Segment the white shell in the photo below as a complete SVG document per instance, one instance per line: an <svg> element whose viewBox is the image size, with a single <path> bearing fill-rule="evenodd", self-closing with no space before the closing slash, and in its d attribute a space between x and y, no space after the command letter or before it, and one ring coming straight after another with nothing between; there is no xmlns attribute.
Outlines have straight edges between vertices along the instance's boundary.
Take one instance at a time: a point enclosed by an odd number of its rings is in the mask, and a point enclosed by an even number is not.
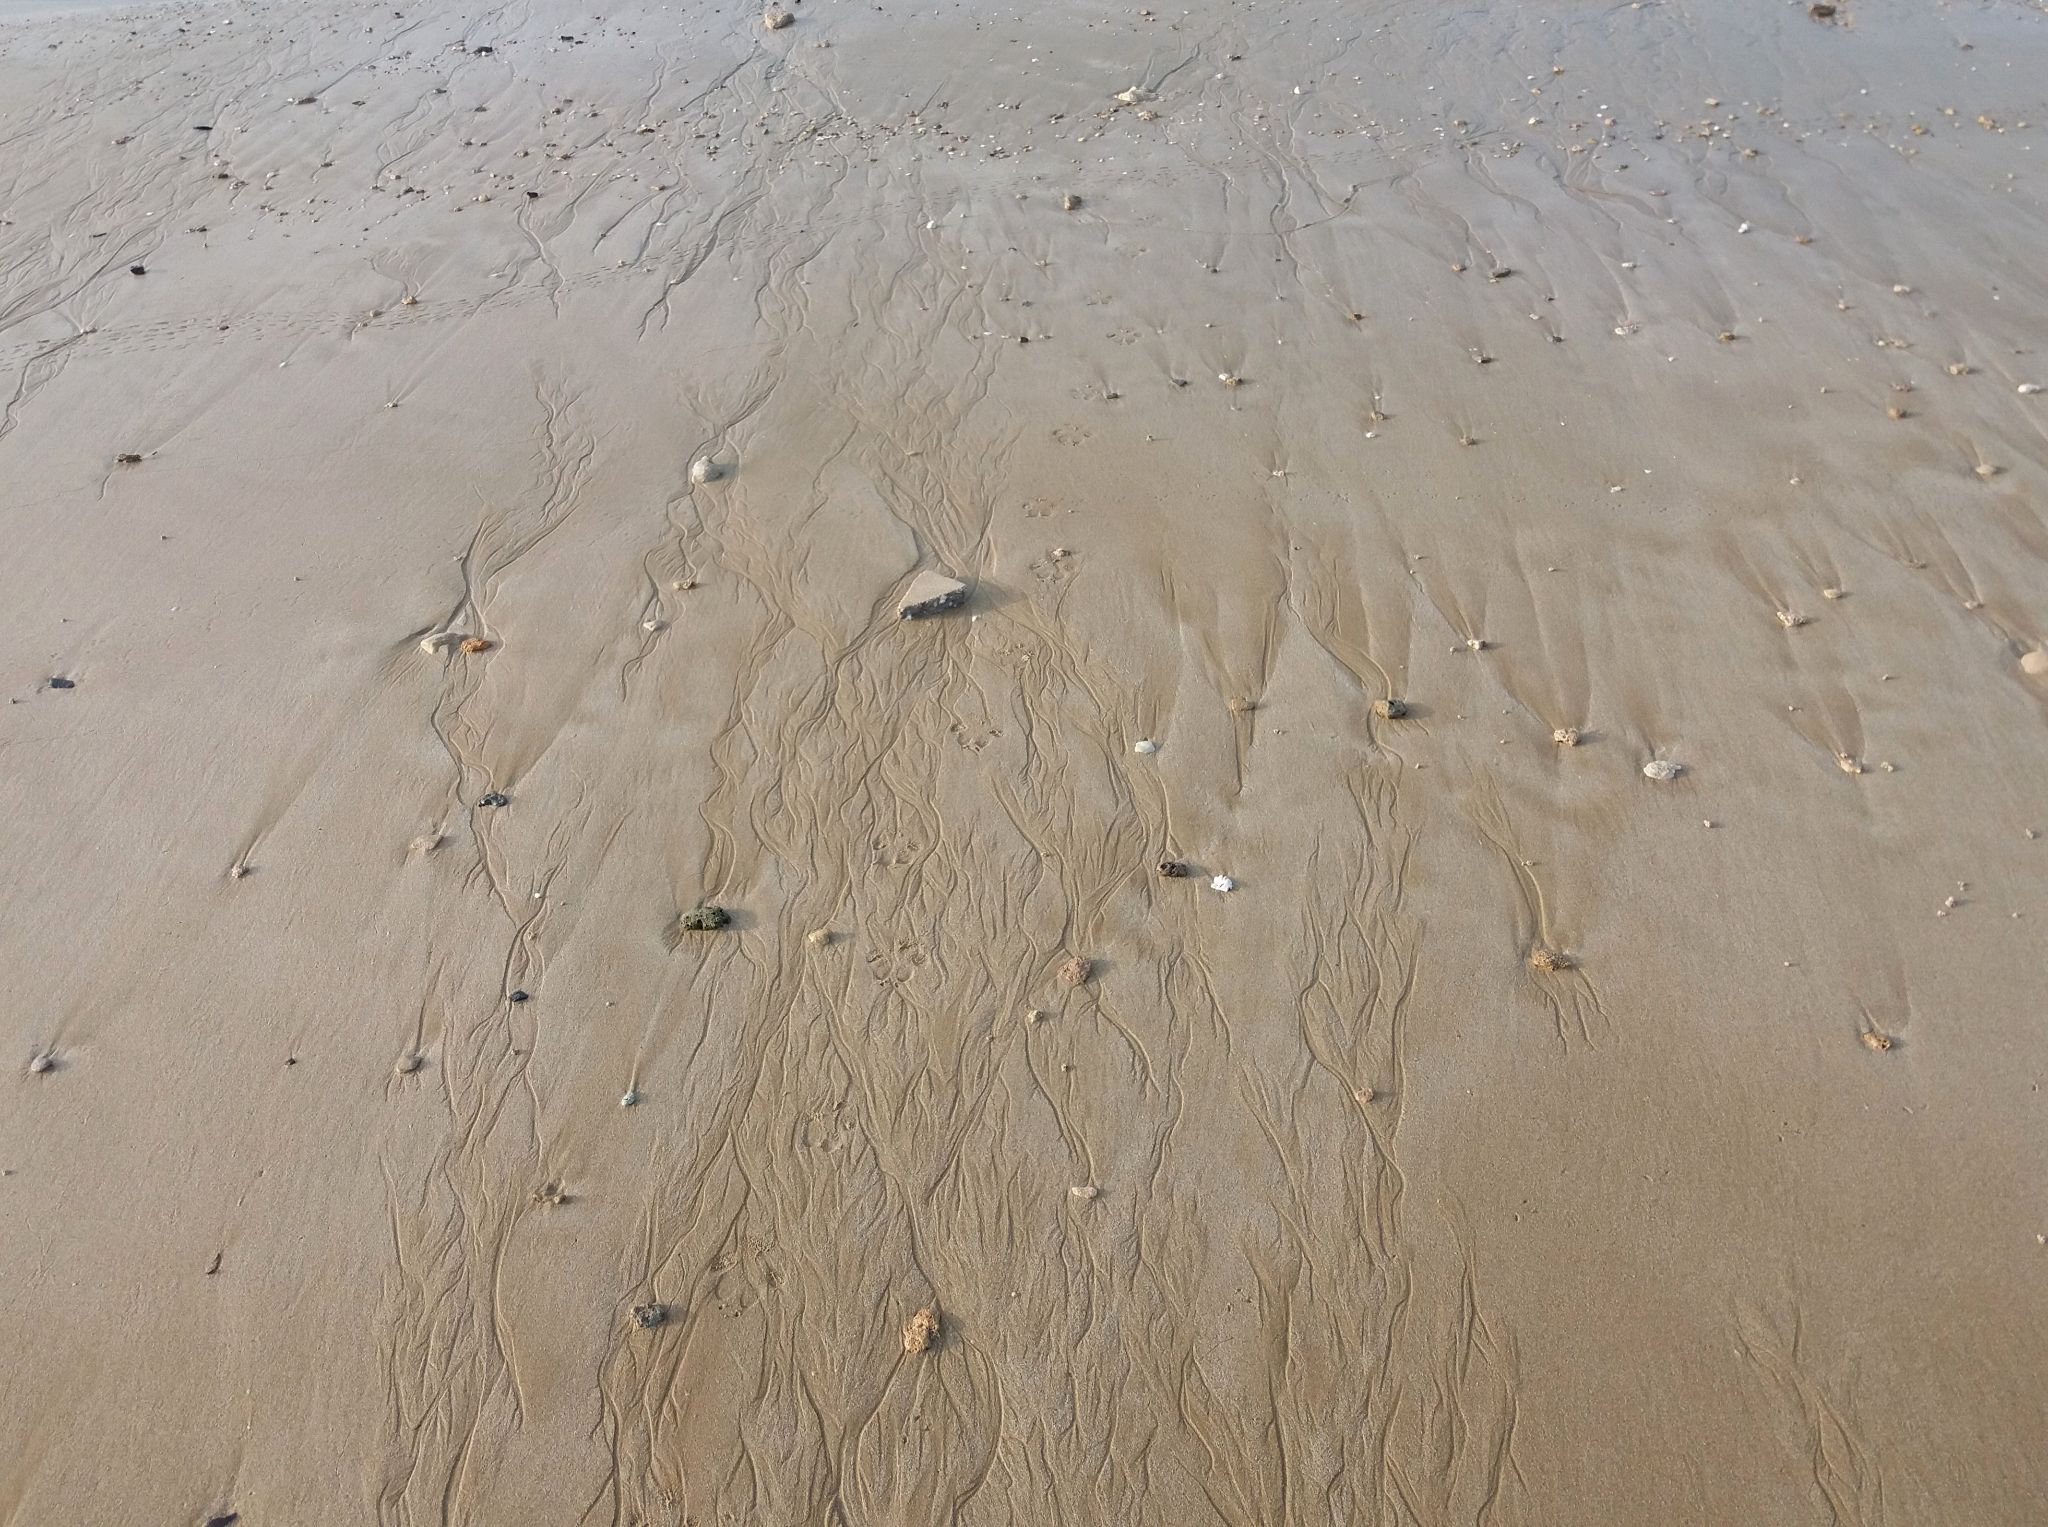
<svg viewBox="0 0 2048 1527"><path fill-rule="evenodd" d="M2022 383L2017 386L2016 390L2019 395L2026 396L2036 395L2043 391L2042 385L2035 383Z"/></svg>
<svg viewBox="0 0 2048 1527"><path fill-rule="evenodd" d="M1670 760L1660 759L1652 759L1644 765L1642 771L1646 778L1659 781L1669 781L1677 778L1683 773L1683 766Z"/></svg>
<svg viewBox="0 0 2048 1527"><path fill-rule="evenodd" d="M689 471L689 476L692 483L702 485L714 481L723 476L723 469L709 457L702 457L693 462Z"/></svg>
<svg viewBox="0 0 2048 1527"><path fill-rule="evenodd" d="M1142 755L1150 755L1156 753L1159 745L1151 739L1140 739L1133 744L1133 752Z"/></svg>
<svg viewBox="0 0 2048 1527"><path fill-rule="evenodd" d="M1216 875L1210 882L1211 889L1220 893L1227 893L1235 889L1235 881L1227 875Z"/></svg>

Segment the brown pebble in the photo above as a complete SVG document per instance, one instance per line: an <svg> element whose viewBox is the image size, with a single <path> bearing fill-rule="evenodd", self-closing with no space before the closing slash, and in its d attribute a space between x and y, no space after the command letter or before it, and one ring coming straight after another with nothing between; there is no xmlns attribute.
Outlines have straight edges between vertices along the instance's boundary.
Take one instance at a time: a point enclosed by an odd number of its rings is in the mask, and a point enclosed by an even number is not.
<svg viewBox="0 0 2048 1527"><path fill-rule="evenodd" d="M1538 945L1530 954L1529 963L1532 969L1546 973L1554 973L1573 969L1574 962L1568 954Z"/></svg>
<svg viewBox="0 0 2048 1527"><path fill-rule="evenodd" d="M1892 1036L1874 1028L1865 1030L1859 1035L1865 1047L1875 1052L1886 1052L1893 1048L1895 1042Z"/></svg>
<svg viewBox="0 0 2048 1527"><path fill-rule="evenodd" d="M493 644L487 639L481 637L473 636L465 639L460 643L459 649L462 653L474 655L490 650Z"/></svg>
<svg viewBox="0 0 2048 1527"><path fill-rule="evenodd" d="M903 1351L908 1354L922 1353L931 1347L941 1330L941 1323L934 1308L927 1306L914 1313L905 1324L902 1333Z"/></svg>
<svg viewBox="0 0 2048 1527"><path fill-rule="evenodd" d="M1080 986L1089 980L1093 972L1093 962L1086 957L1074 956L1066 961L1060 968L1059 975L1062 981L1071 986Z"/></svg>
<svg viewBox="0 0 2048 1527"><path fill-rule="evenodd" d="M1372 706L1373 714L1382 719L1403 719L1409 714L1409 707L1405 701L1394 698L1385 698L1374 702Z"/></svg>

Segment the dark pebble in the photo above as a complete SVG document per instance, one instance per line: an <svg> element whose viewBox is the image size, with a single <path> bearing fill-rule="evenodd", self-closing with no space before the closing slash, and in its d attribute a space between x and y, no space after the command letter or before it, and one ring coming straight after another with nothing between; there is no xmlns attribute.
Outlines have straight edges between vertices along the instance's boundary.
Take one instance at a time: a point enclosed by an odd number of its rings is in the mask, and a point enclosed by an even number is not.
<svg viewBox="0 0 2048 1527"><path fill-rule="evenodd" d="M500 807L509 805L509 797L499 792L490 792L481 797L478 803L479 807Z"/></svg>
<svg viewBox="0 0 2048 1527"><path fill-rule="evenodd" d="M522 989L516 989L508 995L511 1002L517 1004L530 1000L530 994Z"/></svg>
<svg viewBox="0 0 2048 1527"><path fill-rule="evenodd" d="M49 681L49 686L54 689L69 690L75 688L75 682L71 679L63 677L52 677Z"/></svg>
<svg viewBox="0 0 2048 1527"><path fill-rule="evenodd" d="M129 274L136 276L141 276L146 274L146 266L141 264L136 264L129 267Z"/></svg>

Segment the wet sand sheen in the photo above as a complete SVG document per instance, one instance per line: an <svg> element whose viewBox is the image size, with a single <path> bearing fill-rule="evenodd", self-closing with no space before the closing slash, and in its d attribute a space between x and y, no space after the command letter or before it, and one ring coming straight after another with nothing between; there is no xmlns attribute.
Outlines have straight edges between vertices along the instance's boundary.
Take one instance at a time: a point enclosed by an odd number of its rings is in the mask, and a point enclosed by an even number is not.
<svg viewBox="0 0 2048 1527"><path fill-rule="evenodd" d="M0 502L12 519L0 797L11 831L1 963L20 1074L0 1123L7 1520L277 1523L2027 1523L2037 1514L2044 1322L2039 934L2048 906L2048 394L2047 220L2037 170L2048 15L2019 4L1446 9L799 6L451 10L258 4L0 12Z"/></svg>

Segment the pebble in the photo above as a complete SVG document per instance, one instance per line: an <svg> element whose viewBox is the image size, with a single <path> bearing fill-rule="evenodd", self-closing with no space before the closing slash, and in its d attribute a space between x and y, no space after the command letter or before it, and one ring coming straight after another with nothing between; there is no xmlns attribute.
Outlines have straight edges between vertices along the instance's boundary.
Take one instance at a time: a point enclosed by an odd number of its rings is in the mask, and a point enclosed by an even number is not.
<svg viewBox="0 0 2048 1527"><path fill-rule="evenodd" d="M1683 766L1673 761L1662 759L1652 759L1643 766L1642 772L1646 778L1658 781L1668 781L1677 779L1683 772Z"/></svg>
<svg viewBox="0 0 2048 1527"><path fill-rule="evenodd" d="M2024 396L2032 396L2042 392L2043 388L2040 384L2032 383L2021 383L2015 388L2018 394Z"/></svg>
<svg viewBox="0 0 2048 1527"><path fill-rule="evenodd" d="M412 1075L421 1069L424 1060L417 1052L403 1055L396 1063L394 1067L395 1073L399 1075Z"/></svg>
<svg viewBox="0 0 2048 1527"><path fill-rule="evenodd" d="M29 1062L27 1068L30 1074L39 1075L46 1074L55 1069L55 1061L51 1055L45 1053L34 1056Z"/></svg>
<svg viewBox="0 0 2048 1527"><path fill-rule="evenodd" d="M1393 720L1408 717L1409 707L1405 701L1397 698L1386 698L1373 702L1372 713L1381 719Z"/></svg>
<svg viewBox="0 0 2048 1527"><path fill-rule="evenodd" d="M632 1314L634 1320L641 1329L652 1329L661 1325L666 1321L668 1314L667 1306L658 1303L648 1303L633 1307Z"/></svg>
<svg viewBox="0 0 2048 1527"><path fill-rule="evenodd" d="M1085 1202L1096 1200L1100 1193L1100 1189L1093 1185L1076 1185L1069 1188L1070 1196L1078 1200Z"/></svg>
<svg viewBox="0 0 2048 1527"><path fill-rule="evenodd" d="M940 1320L934 1308L928 1306L915 1312L905 1324L902 1334L902 1344L905 1354L917 1354L926 1351L939 1335L941 1328Z"/></svg>
<svg viewBox="0 0 2048 1527"><path fill-rule="evenodd" d="M1235 890L1235 881L1227 875L1216 875L1210 882L1210 889L1220 893L1227 893Z"/></svg>
<svg viewBox="0 0 2048 1527"><path fill-rule="evenodd" d="M530 994L522 989L516 989L509 994L509 1001L515 1004L521 1004L530 1000Z"/></svg>
<svg viewBox="0 0 2048 1527"><path fill-rule="evenodd" d="M640 1094L635 1090L628 1089L619 1099L619 1106L623 1109L635 1107L640 1101Z"/></svg>
<svg viewBox="0 0 2048 1527"><path fill-rule="evenodd" d="M1133 753L1150 756L1158 751L1158 744L1150 739L1140 739L1133 744Z"/></svg>
<svg viewBox="0 0 2048 1527"><path fill-rule="evenodd" d="M898 618L905 620L919 619L949 611L965 602L968 590L966 584L943 573L926 568L914 577L898 604Z"/></svg>
<svg viewBox="0 0 2048 1527"><path fill-rule="evenodd" d="M69 690L75 688L75 683L71 678L57 676L49 679L48 683L50 688L58 690Z"/></svg>
<svg viewBox="0 0 2048 1527"><path fill-rule="evenodd" d="M493 791L481 796L477 803L479 807L501 807L509 805L509 797L502 793Z"/></svg>
<svg viewBox="0 0 2048 1527"><path fill-rule="evenodd" d="M700 457L693 462L689 470L689 479L693 484L702 485L715 481L724 475L721 466L709 457Z"/></svg>

